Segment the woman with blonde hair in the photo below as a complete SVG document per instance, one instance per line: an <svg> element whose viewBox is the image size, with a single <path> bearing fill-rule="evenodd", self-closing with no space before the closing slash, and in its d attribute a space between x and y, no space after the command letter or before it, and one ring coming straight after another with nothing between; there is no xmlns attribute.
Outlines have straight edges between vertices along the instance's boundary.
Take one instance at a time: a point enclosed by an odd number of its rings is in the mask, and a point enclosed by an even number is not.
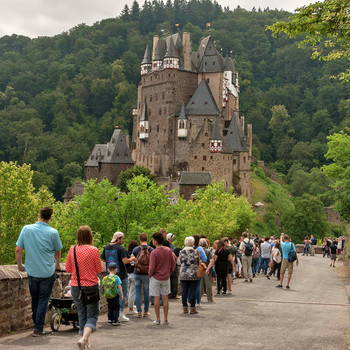
<svg viewBox="0 0 350 350"><path fill-rule="evenodd" d="M79 333L82 337L78 340L77 344L79 349L90 349L89 338L92 332L96 329L96 325L99 314L99 296L95 301L88 303L83 301L82 293L85 291L98 295L99 291L99 284L98 274L102 272L102 264L98 248L93 246L93 241L92 232L89 226L80 226L77 232L77 245L71 247L68 253L66 264L66 271L72 273L71 282L71 293L77 308L79 320Z"/></svg>

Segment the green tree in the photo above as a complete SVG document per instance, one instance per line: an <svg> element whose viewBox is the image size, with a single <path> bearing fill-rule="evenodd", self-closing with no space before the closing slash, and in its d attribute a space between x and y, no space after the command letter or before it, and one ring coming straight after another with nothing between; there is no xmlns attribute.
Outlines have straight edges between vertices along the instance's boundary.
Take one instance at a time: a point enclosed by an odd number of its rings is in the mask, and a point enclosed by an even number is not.
<svg viewBox="0 0 350 350"><path fill-rule="evenodd" d="M137 165L119 173L119 181L118 186L122 192L129 192L128 183L128 181L132 179L137 176L141 175L150 179L150 180L154 182L154 180L155 176L151 174L151 170L142 166Z"/></svg>
<svg viewBox="0 0 350 350"><path fill-rule="evenodd" d="M40 208L44 206L52 206L54 201L52 195L44 188L39 189L36 193L31 181L33 172L30 168L30 165L25 164L20 166L12 162L8 163L0 162L0 264L10 264L15 262L15 258L14 251L16 242L23 226L27 224L35 222Z"/></svg>
<svg viewBox="0 0 350 350"><path fill-rule="evenodd" d="M281 33L286 33L291 39L303 34L304 38L299 44L300 47L311 46L313 49L312 57L322 59L326 61L344 58L350 59L350 36L349 27L350 23L349 14L349 5L347 1L339 0L324 0L296 9L297 14L288 22L280 21L266 28L271 29L274 36ZM346 71L339 74L339 78L348 81L350 77L350 70L346 68Z"/></svg>
<svg viewBox="0 0 350 350"><path fill-rule="evenodd" d="M335 208L340 214L344 220L349 221L350 219L350 139L349 128L344 132L336 133L328 137L328 151L325 156L327 159L332 161L331 164L323 166L322 169L328 177L334 181L332 186L335 191L335 195L336 203Z"/></svg>

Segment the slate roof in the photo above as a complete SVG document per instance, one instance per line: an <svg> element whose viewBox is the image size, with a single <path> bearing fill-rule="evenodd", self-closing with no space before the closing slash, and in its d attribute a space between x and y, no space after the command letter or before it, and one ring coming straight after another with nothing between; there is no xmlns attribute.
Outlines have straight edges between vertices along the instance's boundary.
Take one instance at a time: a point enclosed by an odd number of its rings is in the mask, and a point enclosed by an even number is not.
<svg viewBox="0 0 350 350"><path fill-rule="evenodd" d="M182 105L181 110L179 115L179 119L188 119L187 117L184 103L182 103Z"/></svg>
<svg viewBox="0 0 350 350"><path fill-rule="evenodd" d="M144 64L151 64L152 62L151 53L149 49L149 47L147 44L143 60L141 63L141 65Z"/></svg>
<svg viewBox="0 0 350 350"><path fill-rule="evenodd" d="M188 172L184 171L181 175L179 183L179 185L208 185L212 182L212 178L210 172Z"/></svg>
<svg viewBox="0 0 350 350"><path fill-rule="evenodd" d="M148 121L148 116L147 105L145 102L144 106L140 119L140 121Z"/></svg>
<svg viewBox="0 0 350 350"><path fill-rule="evenodd" d="M217 118L215 118L213 127L212 132L210 139L211 140L221 140L224 138L222 138L218 124L218 122Z"/></svg>
<svg viewBox="0 0 350 350"><path fill-rule="evenodd" d="M164 57L179 58L178 54L177 53L172 39L170 37L169 43L167 45L167 51Z"/></svg>
<svg viewBox="0 0 350 350"><path fill-rule="evenodd" d="M163 60L165 54L167 49L167 45L165 40L161 38L162 39L159 39L155 50L155 54L153 60Z"/></svg>
<svg viewBox="0 0 350 350"><path fill-rule="evenodd" d="M197 52L197 65L199 72L218 72L223 70L223 59L220 53L216 49L214 42L211 36L208 36L201 41L199 48Z"/></svg>
<svg viewBox="0 0 350 350"><path fill-rule="evenodd" d="M238 151L246 151L248 150L246 144L246 138L244 137L242 128L237 111L236 113L235 111L229 127L228 130L227 134L223 142L223 152L226 153L232 153Z"/></svg>
<svg viewBox="0 0 350 350"><path fill-rule="evenodd" d="M223 71L230 71L235 72L235 66L233 61L231 57L227 57L226 55L226 59L225 57L224 62Z"/></svg>
<svg viewBox="0 0 350 350"><path fill-rule="evenodd" d="M98 166L99 163L125 164L133 164L134 162L132 159L130 151L127 144L125 136L120 129L115 129L113 134L109 143L105 144L96 144L93 149L85 165L86 167L93 166Z"/></svg>
<svg viewBox="0 0 350 350"><path fill-rule="evenodd" d="M208 115L212 116L217 115L221 115L220 111L217 106L217 105L206 80L202 78L202 80L195 91L186 107L186 115Z"/></svg>
<svg viewBox="0 0 350 350"><path fill-rule="evenodd" d="M165 38L165 40L168 48L170 40L173 41L175 48L178 52L182 49L182 45L183 45L181 37L179 33L175 33L177 34L174 34Z"/></svg>

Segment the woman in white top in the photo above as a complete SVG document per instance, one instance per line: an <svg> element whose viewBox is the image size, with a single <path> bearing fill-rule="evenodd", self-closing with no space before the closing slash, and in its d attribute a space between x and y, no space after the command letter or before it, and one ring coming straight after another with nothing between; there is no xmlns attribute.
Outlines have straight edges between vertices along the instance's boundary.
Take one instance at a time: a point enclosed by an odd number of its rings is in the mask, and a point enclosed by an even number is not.
<svg viewBox="0 0 350 350"><path fill-rule="evenodd" d="M273 265L266 277L270 280L270 276L277 271L277 277L278 281L280 278L281 260L280 242L277 240L275 240L274 243L274 247L272 253L272 259Z"/></svg>

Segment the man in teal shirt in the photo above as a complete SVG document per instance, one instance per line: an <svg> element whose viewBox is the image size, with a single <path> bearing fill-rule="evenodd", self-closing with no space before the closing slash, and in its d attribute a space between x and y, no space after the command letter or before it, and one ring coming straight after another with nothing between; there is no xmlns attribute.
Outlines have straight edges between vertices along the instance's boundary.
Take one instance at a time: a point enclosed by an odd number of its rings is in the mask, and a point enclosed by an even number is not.
<svg viewBox="0 0 350 350"><path fill-rule="evenodd" d="M38 216L38 221L34 224L24 226L16 243L16 251L15 251L18 269L27 272L30 292L32 299L32 316L34 324L34 329L33 336L39 336L47 334L43 330L48 302L51 295L53 286L55 279L55 268L60 271L60 263L62 244L57 230L51 228L48 224L51 219L53 209L48 207L43 207ZM22 260L23 250L25 250L25 266L22 265Z"/></svg>

